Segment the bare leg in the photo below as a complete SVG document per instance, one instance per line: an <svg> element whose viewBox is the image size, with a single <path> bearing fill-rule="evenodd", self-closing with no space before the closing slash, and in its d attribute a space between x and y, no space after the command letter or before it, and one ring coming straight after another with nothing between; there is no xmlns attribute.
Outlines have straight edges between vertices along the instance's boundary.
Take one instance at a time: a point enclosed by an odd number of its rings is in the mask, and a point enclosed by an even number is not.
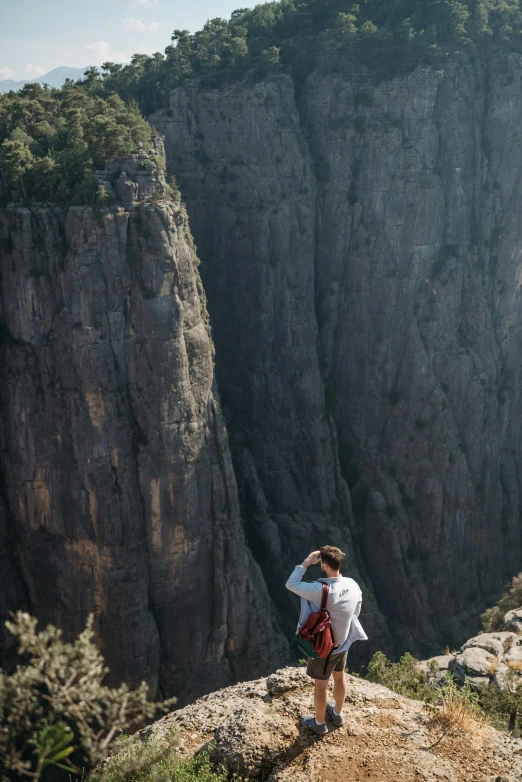
<svg viewBox="0 0 522 782"><path fill-rule="evenodd" d="M334 688L335 710L337 714L341 715L343 708L347 690L346 675L344 671L333 671Z"/></svg>
<svg viewBox="0 0 522 782"><path fill-rule="evenodd" d="M314 699L315 707L315 713L316 721L320 723L325 722L325 715L328 693L328 680L323 680L315 679Z"/></svg>

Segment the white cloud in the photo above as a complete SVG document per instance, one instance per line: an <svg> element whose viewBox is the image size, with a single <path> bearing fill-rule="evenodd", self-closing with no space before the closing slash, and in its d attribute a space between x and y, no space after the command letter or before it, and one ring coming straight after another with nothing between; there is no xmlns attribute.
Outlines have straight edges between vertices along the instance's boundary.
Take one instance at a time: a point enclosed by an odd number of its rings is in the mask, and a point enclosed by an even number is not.
<svg viewBox="0 0 522 782"><path fill-rule="evenodd" d="M85 50L91 53L90 55L90 59L94 65L100 65L108 61L122 63L129 62L131 58L127 53L112 51L109 43L105 41L100 41L85 46Z"/></svg>
<svg viewBox="0 0 522 782"><path fill-rule="evenodd" d="M140 54L145 54L150 56L158 52L158 47L152 46L146 43L140 43L135 47L135 51Z"/></svg>
<svg viewBox="0 0 522 782"><path fill-rule="evenodd" d="M155 22L145 23L138 19L130 17L122 19L124 26L129 28L141 32L153 32L159 28L159 23Z"/></svg>
<svg viewBox="0 0 522 782"><path fill-rule="evenodd" d="M45 68L38 65L34 65L29 62L25 67L25 74L27 78L33 78L44 75L46 72Z"/></svg>
<svg viewBox="0 0 522 782"><path fill-rule="evenodd" d="M136 0L136 5L149 6L150 6L158 4L159 0Z"/></svg>
<svg viewBox="0 0 522 782"><path fill-rule="evenodd" d="M0 79L11 79L15 76L15 71L12 69L8 67L0 67Z"/></svg>

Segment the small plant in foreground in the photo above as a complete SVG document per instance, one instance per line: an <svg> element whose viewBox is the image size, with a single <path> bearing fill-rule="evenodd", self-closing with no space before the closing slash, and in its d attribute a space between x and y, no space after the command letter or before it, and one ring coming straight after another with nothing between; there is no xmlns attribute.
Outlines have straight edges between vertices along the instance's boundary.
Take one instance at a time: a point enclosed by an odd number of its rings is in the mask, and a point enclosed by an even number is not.
<svg viewBox="0 0 522 782"><path fill-rule="evenodd" d="M35 747L34 753L37 759L34 778L38 779L45 768L52 766L68 771L77 771L67 759L74 752L74 748L71 743L73 739L73 734L69 730L58 725L49 725L42 728L36 739L32 739L27 742Z"/></svg>
<svg viewBox="0 0 522 782"><path fill-rule="evenodd" d="M173 750L177 741L177 731L174 729L161 738L153 736L146 741L141 741L134 738L119 743L116 753L100 765L89 778L89 782L230 782L230 775L224 767L215 768L210 759L208 751L182 761ZM238 776L231 778L240 782Z"/></svg>
<svg viewBox="0 0 522 782"><path fill-rule="evenodd" d="M428 706L431 713L429 722L430 726L439 734L435 742L431 745L430 749L439 744L445 737L463 732L475 732L484 725L484 717L479 704L479 695L466 683L460 688L452 676L448 675L444 683L437 688L438 694L437 703Z"/></svg>
<svg viewBox="0 0 522 782"><path fill-rule="evenodd" d="M14 620L5 626L17 639L24 662L10 675L0 672L0 780L10 780L16 775L38 780L47 767L63 770L65 779L80 766L86 773L106 755L112 742L122 733L134 731L161 711L169 711L176 699L156 703L148 701L148 687L144 681L135 691L123 684L116 689L102 683L108 671L103 658L93 641L92 615L85 629L72 644L64 642L61 631L52 625L37 631L37 619L19 611Z"/></svg>

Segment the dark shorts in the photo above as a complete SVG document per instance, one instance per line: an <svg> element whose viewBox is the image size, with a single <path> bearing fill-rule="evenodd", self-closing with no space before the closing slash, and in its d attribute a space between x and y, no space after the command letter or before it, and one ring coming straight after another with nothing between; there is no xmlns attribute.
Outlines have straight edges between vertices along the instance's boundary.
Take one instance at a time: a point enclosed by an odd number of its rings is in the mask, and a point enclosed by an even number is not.
<svg viewBox="0 0 522 782"><path fill-rule="evenodd" d="M344 671L346 666L348 650L344 652L336 655L332 654L325 669L325 659L317 658L308 658L307 668L306 671L307 675L314 679L325 680L329 679L333 671Z"/></svg>

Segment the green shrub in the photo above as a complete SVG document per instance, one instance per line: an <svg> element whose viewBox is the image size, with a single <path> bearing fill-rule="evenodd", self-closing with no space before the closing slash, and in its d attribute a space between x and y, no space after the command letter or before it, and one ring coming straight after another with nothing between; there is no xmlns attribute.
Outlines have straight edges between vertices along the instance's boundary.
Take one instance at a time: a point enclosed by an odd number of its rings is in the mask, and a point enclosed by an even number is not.
<svg viewBox="0 0 522 782"><path fill-rule="evenodd" d="M374 654L369 664L366 678L370 681L380 684L404 696L427 702L435 702L438 696L436 685L441 676L437 664L432 662L426 674L418 666L418 662L410 653L405 653L397 663L389 661L384 653L379 651Z"/></svg>
<svg viewBox="0 0 522 782"><path fill-rule="evenodd" d="M101 764L89 778L89 782L227 782L231 779L226 769L221 767L215 768L210 759L208 751L184 760L180 759L173 750L177 741L177 733L175 729L161 739L153 737L145 741L131 739L120 743L115 753L106 761ZM234 774L233 779L239 780Z"/></svg>
<svg viewBox="0 0 522 782"><path fill-rule="evenodd" d="M102 684L108 671L103 658L93 642L92 615L88 620L86 628L73 643L63 642L62 631L51 625L38 632L36 619L19 611L14 620L5 625L16 638L23 661L10 676L0 671L0 779L10 779L15 774L37 780L48 765L64 771L88 771L106 755L111 744L120 734L134 730L161 711L168 711L176 699L156 703L148 700L148 687L144 682L133 691L125 683L114 689Z"/></svg>
<svg viewBox="0 0 522 782"><path fill-rule="evenodd" d="M513 609L522 607L522 573L520 573L513 578L509 589L500 599L496 605L486 610L481 616L482 628L485 632L493 632L499 630L502 624L505 613Z"/></svg>
<svg viewBox="0 0 522 782"><path fill-rule="evenodd" d="M151 159L155 164L157 168L161 171L165 171L165 159L161 156L155 155L151 157Z"/></svg>
<svg viewBox="0 0 522 782"><path fill-rule="evenodd" d="M170 189L169 194L172 200L178 203L181 201L181 194L177 182L176 178L173 174L169 179L168 185Z"/></svg>
<svg viewBox="0 0 522 782"><path fill-rule="evenodd" d="M441 733L433 746L454 730L469 726L474 721L480 723L485 717L496 729L507 730L517 736L522 733L519 721L522 714L522 686L518 670L510 670L506 676L503 690L494 682L488 685L483 685L477 690L471 687L467 681L462 684L457 681L450 672L443 677L436 663L432 661L426 673L419 669L417 660L408 653L404 654L397 663L390 662L382 652L376 652L369 663L366 678L370 681L383 685L403 696L423 701L429 705L431 715L429 723Z"/></svg>
<svg viewBox="0 0 522 782"><path fill-rule="evenodd" d="M522 685L519 671L511 670L507 673L502 690L494 681L488 685L483 685L480 691L480 704L494 726L498 729L508 730L517 736L521 735L519 717L522 713Z"/></svg>

